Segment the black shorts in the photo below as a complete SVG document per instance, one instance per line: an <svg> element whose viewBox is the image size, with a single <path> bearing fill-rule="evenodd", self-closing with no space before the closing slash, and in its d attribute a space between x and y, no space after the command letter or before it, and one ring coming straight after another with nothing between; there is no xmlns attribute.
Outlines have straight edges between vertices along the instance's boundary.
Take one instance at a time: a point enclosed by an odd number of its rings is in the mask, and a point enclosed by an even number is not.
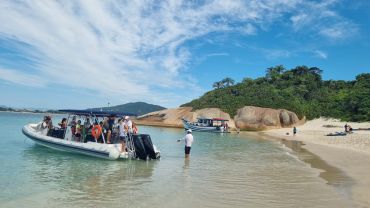
<svg viewBox="0 0 370 208"><path fill-rule="evenodd" d="M126 137L122 136L121 137L120 135L119 140L124 142L125 144L126 142Z"/></svg>
<svg viewBox="0 0 370 208"><path fill-rule="evenodd" d="M191 147L189 147L185 146L185 154L190 154Z"/></svg>
<svg viewBox="0 0 370 208"><path fill-rule="evenodd" d="M76 133L75 136L76 137L81 137L81 134L80 133Z"/></svg>

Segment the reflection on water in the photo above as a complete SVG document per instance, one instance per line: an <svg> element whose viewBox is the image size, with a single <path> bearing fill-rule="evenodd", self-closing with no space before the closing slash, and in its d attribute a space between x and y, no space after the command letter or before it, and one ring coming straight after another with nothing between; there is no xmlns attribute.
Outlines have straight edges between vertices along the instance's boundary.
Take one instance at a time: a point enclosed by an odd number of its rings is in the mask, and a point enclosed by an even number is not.
<svg viewBox="0 0 370 208"><path fill-rule="evenodd" d="M158 161L149 161L131 160L123 162L106 160L93 158L86 156L57 151L37 145L34 145L24 151L24 159L29 161L39 168L35 169L31 167L26 174L33 179L36 184L48 186L52 186L53 190L63 194L57 196L54 200L60 201L62 206L72 206L83 203L87 201L98 204L104 201L112 201L126 197L128 192L133 193L146 186L151 180L150 178ZM130 201L130 197L124 200Z"/></svg>
<svg viewBox="0 0 370 208"><path fill-rule="evenodd" d="M350 202L330 186L317 176L317 170L310 168L304 163L287 154L288 150L282 148L280 143L240 134L223 134L194 133L195 142L193 144L190 159L185 159L183 150L184 146L175 140L184 137L184 131L180 129L146 127L140 126L140 131L151 135L153 141L161 151L161 161L110 161L57 151L36 145L30 141L24 142L25 138L20 131L21 127L30 120L37 120L41 117L37 115L0 114L0 124L3 128L3 136L0 142L0 154L0 186L2 190L0 194L0 207L187 207L345 207L350 207Z"/></svg>

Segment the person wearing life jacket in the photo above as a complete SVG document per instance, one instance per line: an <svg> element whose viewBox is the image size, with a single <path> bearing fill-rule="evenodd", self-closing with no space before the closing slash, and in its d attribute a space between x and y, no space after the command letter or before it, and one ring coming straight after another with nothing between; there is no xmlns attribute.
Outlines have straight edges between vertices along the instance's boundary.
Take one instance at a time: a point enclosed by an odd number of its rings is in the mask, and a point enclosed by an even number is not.
<svg viewBox="0 0 370 208"><path fill-rule="evenodd" d="M93 138L94 138L96 142L102 142L102 136L103 122L98 123L97 120L91 130L91 134Z"/></svg>

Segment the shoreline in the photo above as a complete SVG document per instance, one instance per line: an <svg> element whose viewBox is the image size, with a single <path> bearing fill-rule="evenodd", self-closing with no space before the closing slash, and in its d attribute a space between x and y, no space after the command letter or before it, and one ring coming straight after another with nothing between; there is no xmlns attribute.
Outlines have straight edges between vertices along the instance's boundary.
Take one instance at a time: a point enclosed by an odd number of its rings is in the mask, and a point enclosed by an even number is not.
<svg viewBox="0 0 370 208"><path fill-rule="evenodd" d="M288 128L274 129L262 131L240 131L240 134L256 136L262 139L266 139L274 141L281 141L286 140L290 142L298 141L303 143L304 146L299 145L301 149L300 152L309 155L310 159L300 158L299 153L292 147L288 147L298 154L299 159L319 171L318 176L344 196L353 202L354 207L370 207L370 178L369 174L370 168L370 131L355 131L351 134L344 136L324 136L330 133L343 132L345 123L334 119L325 119L321 118L319 119L311 120L300 126L297 126L298 132L294 137L292 134L292 128ZM146 122L138 121L138 125L175 128L184 128L181 126L151 121ZM364 123L347 122L354 128L370 128L370 122ZM230 133L238 133L236 130Z"/></svg>
<svg viewBox="0 0 370 208"><path fill-rule="evenodd" d="M315 119L301 126L297 126L298 132L296 136L291 135L292 128L274 129L260 132L263 136L273 140L279 140L298 141L304 143L302 148L317 156L324 161L330 166L334 167L333 171L337 170L341 171L350 178L350 181L343 181L345 187L339 187L341 188L340 192L348 192L344 195L348 195L353 202L355 207L370 207L370 178L369 174L370 166L370 131L357 131L351 134L344 136L324 136L329 133L334 132L340 132L344 131L343 126L347 123L332 119ZM348 122L348 124L355 128L366 128L370 127L370 123L358 123ZM323 170L323 168L311 166L313 168L318 168L319 170ZM326 180L324 176L320 172L320 176ZM325 125L331 125L332 127L325 127ZM346 186L349 190L344 190ZM285 134L289 131L289 135Z"/></svg>
<svg viewBox="0 0 370 208"><path fill-rule="evenodd" d="M131 120L138 125L147 126L161 127L172 128L185 128L181 125L182 126L171 124L166 124L162 122L150 121L146 121L134 119Z"/></svg>

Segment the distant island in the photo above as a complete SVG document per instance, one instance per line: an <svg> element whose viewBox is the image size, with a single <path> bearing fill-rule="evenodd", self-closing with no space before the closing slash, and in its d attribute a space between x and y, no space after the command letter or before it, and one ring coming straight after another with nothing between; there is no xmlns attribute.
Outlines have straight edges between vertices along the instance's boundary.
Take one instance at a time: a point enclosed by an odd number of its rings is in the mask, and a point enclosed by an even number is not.
<svg viewBox="0 0 370 208"><path fill-rule="evenodd" d="M136 114L140 116L141 115L155 111L166 109L167 108L162 107L162 106L150 104L143 102L130 102L132 103L128 103L120 105L107 107L91 108L86 110L98 111L102 110L105 111L126 112ZM58 114L62 113L57 110L46 110L34 109L20 108L16 108L4 106L0 106L0 111L12 112L16 112L37 113L43 113Z"/></svg>
<svg viewBox="0 0 370 208"><path fill-rule="evenodd" d="M295 112L302 119L305 115L308 120L321 117L327 117L336 118L347 121L370 121L370 73L365 73L357 75L355 80L346 81L342 80L323 80L321 75L323 71L316 67L298 66L292 69L288 70L280 64L279 66L271 67L266 70L266 75L255 79L249 78L244 78L240 83L236 83L232 78L226 78L213 84L214 90L207 92L201 97L190 102L182 105L182 107L192 107L194 110L206 108L219 108L233 117L236 113L238 109L244 106L254 106L278 109L286 109Z"/></svg>
<svg viewBox="0 0 370 208"><path fill-rule="evenodd" d="M85 110L100 111L100 110L105 111L110 111L123 112L127 112L135 114L137 114L138 116L143 115L152 112L162 110L167 108L157 105L149 104L145 102L131 102L125 104L107 107L90 108Z"/></svg>
<svg viewBox="0 0 370 208"><path fill-rule="evenodd" d="M0 112L16 112L33 113L46 113L55 114L62 113L57 110L44 110L34 109L20 108L16 108L4 106L0 106Z"/></svg>

